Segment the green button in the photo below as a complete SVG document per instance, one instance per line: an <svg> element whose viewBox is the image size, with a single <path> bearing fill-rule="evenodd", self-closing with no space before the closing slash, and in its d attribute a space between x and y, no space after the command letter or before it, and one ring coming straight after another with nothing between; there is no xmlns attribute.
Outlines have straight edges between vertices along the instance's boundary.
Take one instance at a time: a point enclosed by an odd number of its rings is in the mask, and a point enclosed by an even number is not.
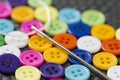
<svg viewBox="0 0 120 80"><path fill-rule="evenodd" d="M5 44L4 37L0 35L0 46L4 45Z"/></svg>
<svg viewBox="0 0 120 80"><path fill-rule="evenodd" d="M89 26L93 26L97 25L102 24L104 23L106 19L104 14L101 12L97 10L87 10L85 11L84 11L82 15L82 20L81 18L82 22L83 22L89 25Z"/></svg>
<svg viewBox="0 0 120 80"><path fill-rule="evenodd" d="M45 32L49 35L52 36L62 33L66 33L68 29L68 27L66 23L62 21L54 20L55 21L51 21L51 23L49 27L47 28L45 28Z"/></svg>

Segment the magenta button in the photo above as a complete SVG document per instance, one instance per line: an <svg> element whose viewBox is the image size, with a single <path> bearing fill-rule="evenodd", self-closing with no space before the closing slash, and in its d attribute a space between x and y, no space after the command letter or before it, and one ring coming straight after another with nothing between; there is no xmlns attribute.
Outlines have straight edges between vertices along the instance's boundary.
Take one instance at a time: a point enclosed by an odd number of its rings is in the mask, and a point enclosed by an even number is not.
<svg viewBox="0 0 120 80"><path fill-rule="evenodd" d="M23 52L22 53L20 56L20 61L22 64L23 65L27 65L36 67L40 67L44 62L44 59L42 54L41 53L34 50L27 50Z"/></svg>

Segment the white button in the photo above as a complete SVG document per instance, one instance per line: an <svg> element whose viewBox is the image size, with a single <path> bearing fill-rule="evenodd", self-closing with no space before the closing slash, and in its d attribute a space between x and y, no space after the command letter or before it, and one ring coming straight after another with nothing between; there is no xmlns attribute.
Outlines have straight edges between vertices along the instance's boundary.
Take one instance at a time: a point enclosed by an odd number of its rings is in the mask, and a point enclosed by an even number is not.
<svg viewBox="0 0 120 80"><path fill-rule="evenodd" d="M5 36L5 40L6 44L15 46L19 48L23 48L23 47L27 46L28 40L29 39L27 34L24 33L20 31L14 31L9 33Z"/></svg>
<svg viewBox="0 0 120 80"><path fill-rule="evenodd" d="M84 37L80 37L77 42L77 46L79 50L80 49L86 50L92 53L94 53L98 52L101 48L101 42L98 38L91 36L82 36Z"/></svg>
<svg viewBox="0 0 120 80"><path fill-rule="evenodd" d="M19 57L21 52L20 49L14 46L10 45L5 45L1 47L0 48L0 56L1 54L10 53L16 55L18 57Z"/></svg>

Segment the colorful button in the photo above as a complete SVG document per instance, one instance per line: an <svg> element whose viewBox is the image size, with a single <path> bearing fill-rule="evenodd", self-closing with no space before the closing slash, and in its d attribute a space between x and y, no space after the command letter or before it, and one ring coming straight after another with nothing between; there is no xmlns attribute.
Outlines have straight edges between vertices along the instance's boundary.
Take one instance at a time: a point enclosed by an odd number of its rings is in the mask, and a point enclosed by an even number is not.
<svg viewBox="0 0 120 80"><path fill-rule="evenodd" d="M36 68L31 66L21 66L23 67L19 67L16 71L15 74L16 80L40 80L41 76L41 75L40 71Z"/></svg>
<svg viewBox="0 0 120 80"><path fill-rule="evenodd" d="M116 38L120 40L120 29L119 27L116 31L115 36Z"/></svg>
<svg viewBox="0 0 120 80"><path fill-rule="evenodd" d="M9 53L1 55L0 56L0 72L4 74L10 74L14 73L17 68L20 67L20 62L18 58L14 55L12 54L7 54Z"/></svg>
<svg viewBox="0 0 120 80"><path fill-rule="evenodd" d="M48 41L48 40L37 35L35 35L30 38L28 43L29 47L30 48L34 50L36 50L42 52L43 52L48 49L52 47L52 43Z"/></svg>
<svg viewBox="0 0 120 80"><path fill-rule="evenodd" d="M90 34L90 30L91 30L90 26L87 25L83 23L79 22L71 24L69 26L68 32L72 34L78 38L83 36L88 35Z"/></svg>
<svg viewBox="0 0 120 80"><path fill-rule="evenodd" d="M72 66L68 66L65 70L65 75L68 80L88 80L90 76L90 72L88 68L82 65L70 65Z"/></svg>
<svg viewBox="0 0 120 80"><path fill-rule="evenodd" d="M76 10L78 9L72 8L64 8L60 10L59 13L59 20L63 21L69 24L77 22L79 22L81 18L81 14L80 11Z"/></svg>
<svg viewBox="0 0 120 80"><path fill-rule="evenodd" d="M68 58L68 57L67 53L66 53L58 48L54 47L52 48L50 48L45 51L43 55L46 62L50 62L59 64L63 64L66 63L66 62Z"/></svg>
<svg viewBox="0 0 120 80"><path fill-rule="evenodd" d="M93 36L82 36L84 37L80 37L77 42L77 45L78 49L81 49L89 51L90 53L94 53L98 52L101 48L101 43L99 39Z"/></svg>
<svg viewBox="0 0 120 80"><path fill-rule="evenodd" d="M64 68L60 65L53 63L47 63L43 65L42 65L40 69L40 71L41 71L43 76L46 78L52 78L63 77L64 75Z"/></svg>
<svg viewBox="0 0 120 80"><path fill-rule="evenodd" d="M85 23L89 25L90 26L97 26L95 25L103 24L106 20L105 15L101 12L97 10L88 10L84 11L82 15L82 19L81 19L83 23Z"/></svg>
<svg viewBox="0 0 120 80"><path fill-rule="evenodd" d="M57 42L59 43L66 48L70 50L74 49L76 47L77 43L77 38L74 36L70 34L64 33L63 34L59 34L55 35L53 39Z"/></svg>
<svg viewBox="0 0 120 80"><path fill-rule="evenodd" d="M52 78L49 80L63 80L65 79L59 78Z"/></svg>
<svg viewBox="0 0 120 80"><path fill-rule="evenodd" d="M22 53L19 58L21 63L23 64L21 65L27 65L37 67L39 67L43 64L44 60L43 55L41 53L34 50L27 50L23 52Z"/></svg>
<svg viewBox="0 0 120 80"><path fill-rule="evenodd" d="M0 46L3 46L5 43L4 38L1 34L0 36Z"/></svg>
<svg viewBox="0 0 120 80"><path fill-rule="evenodd" d="M107 24L99 24L101 25L94 26L91 31L91 34L96 37L103 41L106 40L113 38L115 35L115 31L113 27Z"/></svg>
<svg viewBox="0 0 120 80"><path fill-rule="evenodd" d="M20 31L14 31L9 33L5 36L5 40L6 44L11 45L13 45L19 48L25 48L23 47L27 46L28 40L29 38L27 37L29 36L24 33Z"/></svg>
<svg viewBox="0 0 120 80"><path fill-rule="evenodd" d="M48 14L47 16L46 11L44 7L38 7L35 11L35 18L40 21L46 23L44 22L48 22L47 21ZM54 7L50 7L49 5L50 17L51 20L56 20L58 16L58 10Z"/></svg>
<svg viewBox="0 0 120 80"><path fill-rule="evenodd" d="M109 52L100 52L96 54L95 54L93 58L93 62L94 66L102 70L107 70L111 67L117 65L118 61L116 56Z"/></svg>
<svg viewBox="0 0 120 80"><path fill-rule="evenodd" d="M54 20L55 21L51 21L51 23L49 27L45 28L45 31L48 35L53 36L58 35L56 34L66 33L68 29L68 27L66 23L62 21Z"/></svg>
<svg viewBox="0 0 120 80"><path fill-rule="evenodd" d="M11 7L8 3L2 2L0 2L0 18L9 18L11 13Z"/></svg>
<svg viewBox="0 0 120 80"><path fill-rule="evenodd" d="M18 6L12 9L12 11L11 18L15 21L21 23L25 22L26 21L33 20L34 18L34 12L32 8L27 6Z"/></svg>

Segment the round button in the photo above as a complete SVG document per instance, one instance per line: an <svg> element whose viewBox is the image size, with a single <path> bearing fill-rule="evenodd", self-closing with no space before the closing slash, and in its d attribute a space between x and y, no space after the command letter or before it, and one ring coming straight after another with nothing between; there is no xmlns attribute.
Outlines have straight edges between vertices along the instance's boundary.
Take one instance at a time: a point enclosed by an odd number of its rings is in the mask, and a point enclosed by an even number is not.
<svg viewBox="0 0 120 80"><path fill-rule="evenodd" d="M9 33L5 36L5 40L6 44L11 45L13 45L19 48L25 48L23 47L27 46L28 41L29 37L24 33L20 31L14 31Z"/></svg>
<svg viewBox="0 0 120 80"><path fill-rule="evenodd" d="M15 74L16 80L40 80L41 76L41 75L40 71L36 68L31 66L21 66L23 67L19 67L16 71Z"/></svg>
<svg viewBox="0 0 120 80"><path fill-rule="evenodd" d="M82 65L70 65L72 66L68 66L65 70L65 75L68 80L88 80L90 76L90 72L89 69Z"/></svg>
<svg viewBox="0 0 120 80"><path fill-rule="evenodd" d="M66 53L58 48L54 47L52 48L50 48L45 51L43 55L46 62L51 62L59 64L62 64L66 63L66 62L68 58L68 57L67 53Z"/></svg>
<svg viewBox="0 0 120 80"><path fill-rule="evenodd" d="M65 79L59 78L52 78L49 80L63 80Z"/></svg>
<svg viewBox="0 0 120 80"><path fill-rule="evenodd" d="M34 12L32 8L27 6L18 6L12 9L12 11L11 18L15 21L21 23L25 22L26 21L33 20L34 18Z"/></svg>
<svg viewBox="0 0 120 80"><path fill-rule="evenodd" d="M20 62L18 58L14 55L12 54L7 54L9 53L1 55L0 56L0 72L4 74L10 74L14 73L17 68L20 67Z"/></svg>
<svg viewBox="0 0 120 80"><path fill-rule="evenodd" d="M79 22L81 18L81 14L77 9L73 8L64 8L60 10L59 13L59 20L61 20L69 24L77 22Z"/></svg>
<svg viewBox="0 0 120 80"><path fill-rule="evenodd" d="M68 27L66 23L62 21L54 20L55 21L51 21L51 23L49 27L45 28L45 31L48 35L53 36L58 35L56 34L66 33L68 29ZM56 26L57 26L57 27L56 28Z"/></svg>
<svg viewBox="0 0 120 80"><path fill-rule="evenodd" d="M64 75L64 68L60 65L53 63L47 63L43 65L42 65L40 69L40 71L41 71L43 76L46 78L52 78L63 77Z"/></svg>
<svg viewBox="0 0 120 80"><path fill-rule="evenodd" d="M93 63L95 66L96 67L102 70L107 70L111 67L117 65L118 61L116 56L109 52L100 52L96 54L95 54L93 58Z"/></svg>
<svg viewBox="0 0 120 80"><path fill-rule="evenodd" d="M3 46L5 43L4 38L1 34L0 36L0 46Z"/></svg>
<svg viewBox="0 0 120 80"><path fill-rule="evenodd" d="M91 34L96 37L103 41L109 39L113 38L115 35L115 31L113 27L107 24L99 24L101 25L94 26L91 31Z"/></svg>
<svg viewBox="0 0 120 80"><path fill-rule="evenodd" d="M48 17L46 13L46 11L44 7L38 7L35 11L35 18L40 21L45 23L47 21L47 17ZM58 16L58 10L54 7L50 7L49 5L50 16L51 20L56 20Z"/></svg>
<svg viewBox="0 0 120 80"><path fill-rule="evenodd" d="M115 37L120 40L120 28L118 28L115 33Z"/></svg>
<svg viewBox="0 0 120 80"><path fill-rule="evenodd" d="M11 7L8 3L2 2L0 2L0 18L9 18L11 13Z"/></svg>
<svg viewBox="0 0 120 80"><path fill-rule="evenodd" d="M37 35L35 35L30 38L28 43L29 47L30 48L34 50L36 50L42 52L43 52L48 49L52 47L52 43L48 41L48 40Z"/></svg>
<svg viewBox="0 0 120 80"><path fill-rule="evenodd" d="M77 38L74 36L70 34L64 33L63 34L59 34L55 35L53 39L57 42L59 43L66 48L70 50L74 49L76 47L77 43Z"/></svg>
<svg viewBox="0 0 120 80"><path fill-rule="evenodd" d="M89 25L89 26L93 26L97 25L102 24L106 21L105 15L101 12L97 10L87 10L83 12L81 20L83 21L81 22L83 22Z"/></svg>
<svg viewBox="0 0 120 80"><path fill-rule="evenodd" d="M99 39L95 37L91 36L82 36L84 37L80 37L77 42L77 45L78 49L81 49L89 51L90 53L94 53L98 52L101 48L101 43Z"/></svg>
<svg viewBox="0 0 120 80"><path fill-rule="evenodd" d="M90 34L90 30L91 30L90 26L87 25L83 23L79 22L71 24L70 24L68 28L69 28L68 31L68 32L72 34L78 38L83 36L88 35Z"/></svg>
<svg viewBox="0 0 120 80"><path fill-rule="evenodd" d="M19 58L21 63L23 64L21 65L27 65L37 67L39 67L43 64L44 60L43 55L41 53L34 50L27 50L23 52L22 53Z"/></svg>
<svg viewBox="0 0 120 80"><path fill-rule="evenodd" d="M84 50L80 50L76 49L72 51L73 53L77 55L77 56L81 58L85 61L89 63L93 62L92 61L92 56L90 52ZM71 56L69 56L69 61L73 64L82 64L76 60Z"/></svg>

